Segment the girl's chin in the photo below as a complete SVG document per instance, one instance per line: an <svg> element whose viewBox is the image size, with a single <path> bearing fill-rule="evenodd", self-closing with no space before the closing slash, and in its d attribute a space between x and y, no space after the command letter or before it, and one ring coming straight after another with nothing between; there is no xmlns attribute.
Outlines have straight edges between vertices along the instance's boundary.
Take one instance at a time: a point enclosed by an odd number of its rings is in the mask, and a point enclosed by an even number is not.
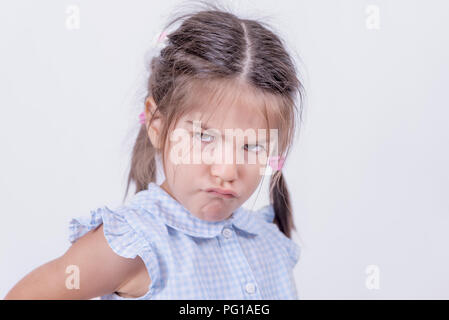
<svg viewBox="0 0 449 320"><path fill-rule="evenodd" d="M215 222L215 221L219 221L227 219L232 213L233 212L229 212L228 205L226 201L222 201L222 199L211 199L201 208L200 215L202 215L198 218L205 220Z"/></svg>

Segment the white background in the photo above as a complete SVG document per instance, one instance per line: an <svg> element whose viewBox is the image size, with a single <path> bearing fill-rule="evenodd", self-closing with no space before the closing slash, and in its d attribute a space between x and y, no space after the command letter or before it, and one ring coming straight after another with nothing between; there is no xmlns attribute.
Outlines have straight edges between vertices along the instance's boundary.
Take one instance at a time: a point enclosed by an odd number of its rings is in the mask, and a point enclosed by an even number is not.
<svg viewBox="0 0 449 320"><path fill-rule="evenodd" d="M243 17L266 17L287 41L291 52L302 59L308 97L302 130L284 170L292 198L298 232L294 238L302 247L301 259L294 270L300 299L449 299L449 162L448 59L449 1L376 0L225 1ZM0 144L1 148L0 211L0 296L4 297L10 288L33 269L63 254L68 248L68 222L73 217L89 215L90 211L104 205L111 207L120 204L124 194L132 145L139 126L138 115L144 108L140 101L145 74L144 57L154 38L180 1L21 1L0 2ZM66 25L69 5L76 5L80 11L80 29L70 30ZM378 268L379 287L371 290L366 284L370 264ZM379 29L370 29L373 11L366 11L371 4L379 9ZM258 206L268 203L268 194L262 192L257 199L250 198L249 203Z"/></svg>

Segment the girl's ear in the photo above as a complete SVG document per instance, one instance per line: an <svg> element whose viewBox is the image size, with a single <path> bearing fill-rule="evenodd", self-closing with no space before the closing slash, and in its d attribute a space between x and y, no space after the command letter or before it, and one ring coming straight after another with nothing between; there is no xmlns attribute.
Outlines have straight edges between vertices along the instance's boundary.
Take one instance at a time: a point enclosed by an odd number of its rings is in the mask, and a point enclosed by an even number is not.
<svg viewBox="0 0 449 320"><path fill-rule="evenodd" d="M145 104L145 116L148 135L150 139L152 144L156 149L160 149L160 134L162 127L162 119L157 109L157 106L153 98L151 96L146 99Z"/></svg>

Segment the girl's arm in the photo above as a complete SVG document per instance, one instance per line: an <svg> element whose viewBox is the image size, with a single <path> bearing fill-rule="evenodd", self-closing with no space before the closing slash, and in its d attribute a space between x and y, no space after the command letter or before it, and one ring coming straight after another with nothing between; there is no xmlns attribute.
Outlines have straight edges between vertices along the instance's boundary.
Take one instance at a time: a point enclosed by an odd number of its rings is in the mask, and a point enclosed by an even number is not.
<svg viewBox="0 0 449 320"><path fill-rule="evenodd" d="M90 299L117 291L121 286L135 275L145 265L139 256L133 259L121 257L112 250L104 237L103 223L97 229L91 230L72 244L64 255L48 262L32 271L19 281L8 293L4 299L75 299ZM76 283L72 279L77 276L75 270L79 270L79 289L71 288Z"/></svg>

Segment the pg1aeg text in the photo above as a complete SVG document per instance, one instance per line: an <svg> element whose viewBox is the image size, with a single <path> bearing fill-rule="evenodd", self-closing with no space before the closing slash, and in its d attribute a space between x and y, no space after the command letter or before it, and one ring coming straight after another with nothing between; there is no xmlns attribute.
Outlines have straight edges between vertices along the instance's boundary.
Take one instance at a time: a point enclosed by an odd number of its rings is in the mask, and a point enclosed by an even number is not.
<svg viewBox="0 0 449 320"><path fill-rule="evenodd" d="M251 304L240 305L236 304L228 305L230 304L224 304L220 307L206 306L193 306L188 304L185 306L181 306L179 310L179 315L202 315L208 318L215 314L228 315L269 315L270 313L269 305Z"/></svg>

